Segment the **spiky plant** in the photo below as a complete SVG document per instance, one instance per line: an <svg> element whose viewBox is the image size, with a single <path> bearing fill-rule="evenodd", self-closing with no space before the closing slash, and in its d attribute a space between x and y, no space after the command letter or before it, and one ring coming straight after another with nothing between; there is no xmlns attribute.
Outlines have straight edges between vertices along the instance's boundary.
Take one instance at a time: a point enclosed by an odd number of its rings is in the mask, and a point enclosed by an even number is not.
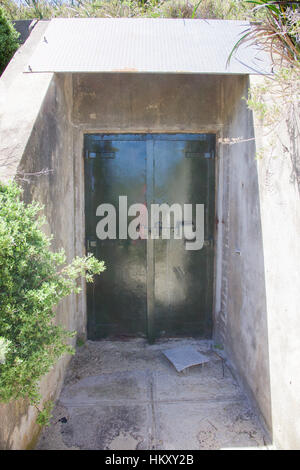
<svg viewBox="0 0 300 470"><path fill-rule="evenodd" d="M240 45L246 42L259 43L264 49L270 53L273 63L277 65L284 66L291 64L294 66L299 66L300 56L300 3L283 0L246 0L246 3L254 5L250 18L251 24L240 39L235 45L229 57L228 62L229 62L233 54Z"/></svg>

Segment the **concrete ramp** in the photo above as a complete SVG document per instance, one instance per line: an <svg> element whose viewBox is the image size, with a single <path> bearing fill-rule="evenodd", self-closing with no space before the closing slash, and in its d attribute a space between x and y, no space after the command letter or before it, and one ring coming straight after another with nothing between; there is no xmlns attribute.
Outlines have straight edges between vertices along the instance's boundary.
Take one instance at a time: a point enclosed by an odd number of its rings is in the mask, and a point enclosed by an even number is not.
<svg viewBox="0 0 300 470"><path fill-rule="evenodd" d="M78 350L72 361L61 395L55 408L51 426L43 431L37 449L100 449L123 450L146 449L216 449L229 448L266 449L264 433L246 399L227 368L223 377L222 363L211 350L209 341L179 340L169 340L150 346L143 340L132 340L124 342L103 341L99 342L88 342ZM209 360L204 368L191 367L185 375L179 374L162 353L174 350L197 351Z"/></svg>

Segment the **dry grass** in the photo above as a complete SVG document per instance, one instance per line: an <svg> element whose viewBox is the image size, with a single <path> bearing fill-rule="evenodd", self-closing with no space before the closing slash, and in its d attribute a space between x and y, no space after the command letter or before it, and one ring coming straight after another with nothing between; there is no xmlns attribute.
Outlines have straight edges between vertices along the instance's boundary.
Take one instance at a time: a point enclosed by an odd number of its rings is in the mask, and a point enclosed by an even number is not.
<svg viewBox="0 0 300 470"><path fill-rule="evenodd" d="M10 19L50 18L59 17L143 17L188 18L209 18L232 19L245 19L250 8L244 1L240 0L141 0L0 0L0 4L4 7Z"/></svg>

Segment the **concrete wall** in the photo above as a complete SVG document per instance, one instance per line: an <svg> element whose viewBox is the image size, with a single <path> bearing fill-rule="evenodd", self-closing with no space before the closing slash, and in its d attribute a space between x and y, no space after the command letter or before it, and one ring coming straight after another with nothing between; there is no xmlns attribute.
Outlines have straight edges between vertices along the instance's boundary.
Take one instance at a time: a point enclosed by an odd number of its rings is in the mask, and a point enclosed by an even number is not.
<svg viewBox="0 0 300 470"><path fill-rule="evenodd" d="M300 372L299 368L300 358L300 271L299 267L300 253L300 178L299 97L297 102L295 95L293 113L289 101L280 102L275 94L276 105L284 111L279 126L275 127L259 120L257 116L254 116L254 128L256 144L259 152L263 151L263 157L257 161L261 215L261 223L264 254L264 270L268 328L267 336L260 338L269 344L270 399L271 405L273 438L276 445L284 449L300 449ZM263 79L259 77L251 77L250 86L254 86Z"/></svg>
<svg viewBox="0 0 300 470"><path fill-rule="evenodd" d="M224 106L223 151L224 181L223 219L224 229L222 261L221 311L220 316L223 320L222 330L226 356L252 402L262 413L262 418L270 431L272 427L270 393L268 330L265 279L265 267L259 187L259 177L257 165L252 112L247 109L246 99L248 92L249 83L247 78L240 78L233 87L231 81L224 82ZM236 139L241 141L236 144Z"/></svg>
<svg viewBox="0 0 300 470"><path fill-rule="evenodd" d="M222 321L221 329L226 355L238 379L243 386L252 402L256 405L270 433L271 440L280 449L300 449L300 376L299 372L300 348L300 318L299 313L300 297L299 242L300 238L299 163L299 139L291 122L283 120L273 131L247 109L245 100L241 100L241 96L246 97L249 85L253 86L262 78L252 77L249 82L242 79L234 85L231 81L224 82L224 120L223 137L231 139L242 138L242 142L223 145L224 190L222 207L224 227L222 264L221 309L219 317ZM287 103L280 103L284 108ZM263 154L262 158L255 157Z"/></svg>
<svg viewBox="0 0 300 470"><path fill-rule="evenodd" d="M93 130L115 132L185 132L216 131L222 126L220 100L222 77L218 76L195 75L153 74L75 74L73 78L73 109L72 118L74 125L80 126L80 129L89 131Z"/></svg>
<svg viewBox="0 0 300 470"><path fill-rule="evenodd" d="M39 23L26 44L21 48L1 79L0 95L4 104L1 108L0 171L2 180L16 178L24 188L24 198L27 202L34 199L44 204L44 211L47 221L45 232L53 234L53 250L65 248L69 261L75 256L74 186L74 163L72 151L72 133L68 111L70 107L69 102L71 98L69 81L68 77L57 77L50 74L35 75L23 73L24 65L30 52L43 33L45 24ZM24 449L33 446L40 429L36 422L36 409L21 400L7 405L0 404L0 448L9 449ZM85 313L78 299L71 296L59 304L55 320L69 329L85 332ZM64 357L41 382L41 392L44 400L55 398L60 390L69 357Z"/></svg>

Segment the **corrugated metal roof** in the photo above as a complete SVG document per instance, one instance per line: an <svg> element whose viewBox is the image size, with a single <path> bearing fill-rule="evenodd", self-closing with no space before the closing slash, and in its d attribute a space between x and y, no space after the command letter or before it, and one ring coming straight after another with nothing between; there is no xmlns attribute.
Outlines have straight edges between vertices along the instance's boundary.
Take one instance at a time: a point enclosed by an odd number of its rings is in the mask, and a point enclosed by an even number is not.
<svg viewBox="0 0 300 470"><path fill-rule="evenodd" d="M246 21L190 19L112 18L56 19L51 20L44 37L31 58L26 71L39 72L134 72L169 73L236 74L267 73L270 71L270 61L267 55L256 46L244 45L238 49L227 68L226 63L232 48L250 26Z"/></svg>

